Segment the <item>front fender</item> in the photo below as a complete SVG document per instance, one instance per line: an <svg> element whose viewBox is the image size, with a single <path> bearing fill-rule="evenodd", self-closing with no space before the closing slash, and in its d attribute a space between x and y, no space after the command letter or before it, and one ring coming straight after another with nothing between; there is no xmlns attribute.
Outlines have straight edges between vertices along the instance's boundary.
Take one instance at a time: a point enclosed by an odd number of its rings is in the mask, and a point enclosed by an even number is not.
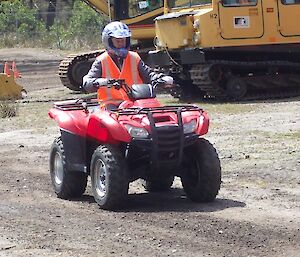
<svg viewBox="0 0 300 257"><path fill-rule="evenodd" d="M87 128L87 137L92 138L100 142L105 143L131 142L131 137L128 133L126 129L118 122L117 115L107 112L98 112L94 115L91 115Z"/></svg>
<svg viewBox="0 0 300 257"><path fill-rule="evenodd" d="M199 123L197 131L197 134L202 135L203 135L207 134L209 127L209 119L208 115L204 110L199 118Z"/></svg>
<svg viewBox="0 0 300 257"><path fill-rule="evenodd" d="M57 122L58 126L62 129L83 137L85 136L85 130L88 120L88 115L85 111L81 110L71 111L65 111L54 108L51 108L48 113L49 117Z"/></svg>

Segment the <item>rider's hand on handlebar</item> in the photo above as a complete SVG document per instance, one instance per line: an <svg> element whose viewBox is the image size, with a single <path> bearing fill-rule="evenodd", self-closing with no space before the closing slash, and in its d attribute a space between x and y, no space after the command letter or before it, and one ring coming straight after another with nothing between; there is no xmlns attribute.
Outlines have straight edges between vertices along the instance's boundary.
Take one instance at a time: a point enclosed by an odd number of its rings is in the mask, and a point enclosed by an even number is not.
<svg viewBox="0 0 300 257"><path fill-rule="evenodd" d="M152 82L152 84L154 88L158 86L159 86L166 87L164 88L172 87L172 86L174 82L173 78L170 76L163 76L158 79Z"/></svg>
<svg viewBox="0 0 300 257"><path fill-rule="evenodd" d="M161 78L162 82L163 80L165 84L168 85L173 85L174 83L174 79L170 76L164 76Z"/></svg>
<svg viewBox="0 0 300 257"><path fill-rule="evenodd" d="M108 86L112 86L116 89L118 90L122 88L122 86L125 82L125 80L123 79L109 79L108 84Z"/></svg>
<svg viewBox="0 0 300 257"><path fill-rule="evenodd" d="M122 87L122 84L123 80L113 79L103 78L99 78L97 79L96 79L94 83L96 87L103 87L101 86L113 87L118 90Z"/></svg>
<svg viewBox="0 0 300 257"><path fill-rule="evenodd" d="M95 87L99 88L97 87L99 87L108 85L109 81L109 79L105 78L97 78L94 82Z"/></svg>
<svg viewBox="0 0 300 257"><path fill-rule="evenodd" d="M112 85L115 89L119 90L122 86L120 82L121 81L115 80L112 84Z"/></svg>

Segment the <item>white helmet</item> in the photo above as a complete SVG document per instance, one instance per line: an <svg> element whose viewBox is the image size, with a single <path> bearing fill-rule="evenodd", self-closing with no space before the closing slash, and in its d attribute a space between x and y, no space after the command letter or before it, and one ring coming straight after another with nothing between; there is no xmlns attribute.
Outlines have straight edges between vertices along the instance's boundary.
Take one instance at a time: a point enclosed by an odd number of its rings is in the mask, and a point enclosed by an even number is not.
<svg viewBox="0 0 300 257"><path fill-rule="evenodd" d="M127 25L123 23L118 21L114 21L105 26L102 33L102 42L105 48L108 52L113 54L119 57L125 58L127 56L129 48L130 48L130 41L131 33ZM115 48L113 44L111 39L112 37L117 38L126 38L126 47L124 48Z"/></svg>

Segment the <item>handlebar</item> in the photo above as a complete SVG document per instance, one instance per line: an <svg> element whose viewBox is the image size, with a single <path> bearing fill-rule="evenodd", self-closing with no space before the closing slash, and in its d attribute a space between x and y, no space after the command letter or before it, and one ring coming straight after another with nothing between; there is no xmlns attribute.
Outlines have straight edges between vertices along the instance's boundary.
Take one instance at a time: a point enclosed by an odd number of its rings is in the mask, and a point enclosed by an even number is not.
<svg viewBox="0 0 300 257"><path fill-rule="evenodd" d="M107 85L108 88L113 87L118 90L125 84L125 80L123 79L109 79Z"/></svg>

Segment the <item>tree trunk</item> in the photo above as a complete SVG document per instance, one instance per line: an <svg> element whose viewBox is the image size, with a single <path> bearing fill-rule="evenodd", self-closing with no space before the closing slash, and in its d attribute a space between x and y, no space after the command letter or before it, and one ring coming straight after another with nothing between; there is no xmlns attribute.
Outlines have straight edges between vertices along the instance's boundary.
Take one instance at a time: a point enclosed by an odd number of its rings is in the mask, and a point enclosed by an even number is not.
<svg viewBox="0 0 300 257"><path fill-rule="evenodd" d="M55 18L56 14L56 6L57 0L53 0L49 1L47 17L46 24L46 29L49 30L49 29L54 23Z"/></svg>

